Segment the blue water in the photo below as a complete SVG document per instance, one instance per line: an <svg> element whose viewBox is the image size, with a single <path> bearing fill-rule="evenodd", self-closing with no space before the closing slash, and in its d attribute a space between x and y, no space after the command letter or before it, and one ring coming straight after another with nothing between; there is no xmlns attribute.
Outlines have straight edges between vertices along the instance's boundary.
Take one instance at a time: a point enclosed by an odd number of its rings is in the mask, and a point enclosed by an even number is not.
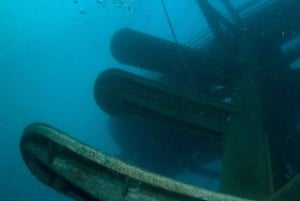
<svg viewBox="0 0 300 201"><path fill-rule="evenodd" d="M103 8L94 1L80 1L76 4L71 0L63 1L59 0L43 1L32 0L28 1L10 0L2 0L0 4L0 131L0 198L7 201L38 200L69 200L40 183L28 170L22 160L19 150L19 142L22 132L26 125L33 122L45 122L63 130L76 138L113 155L118 153L119 149L112 140L109 134L107 126L108 116L97 107L93 95L93 84L98 74L106 68L114 66L121 66L110 55L109 44L111 35L120 28L127 27L139 30L171 40L171 35L165 20L159 1L136 1L133 6L134 11L125 8L110 4ZM187 11L191 6L182 2L177 4L169 4L169 8L174 10L169 14L174 17L176 6L184 5ZM182 36L178 35L181 40L187 40ZM81 8L85 10L86 14L80 12ZM188 29L192 30L192 23Z"/></svg>
<svg viewBox="0 0 300 201"><path fill-rule="evenodd" d="M104 7L94 1L87 1L79 0L77 4L70 0L63 1L59 0L44 1L32 0L27 1L13 0L0 0L0 176L0 199L8 201L42 200L46 201L58 200L62 201L69 199L40 183L28 170L22 160L19 149L19 142L23 129L32 122L44 122L54 126L68 133L72 136L94 147L112 155L118 155L120 149L111 138L108 127L108 115L101 111L94 101L93 92L94 82L99 73L108 68L113 67L128 68L114 60L110 53L109 44L112 34L120 28L130 28L172 41L174 41L161 6L160 1L141 0L129 1L130 8L109 3ZM205 29L207 25L199 13L195 1L186 4L186 0L166 0L166 4L176 32L180 44L188 44L191 38ZM246 1L237 1L235 5L240 5ZM195 180L194 176L186 176L191 180Z"/></svg>

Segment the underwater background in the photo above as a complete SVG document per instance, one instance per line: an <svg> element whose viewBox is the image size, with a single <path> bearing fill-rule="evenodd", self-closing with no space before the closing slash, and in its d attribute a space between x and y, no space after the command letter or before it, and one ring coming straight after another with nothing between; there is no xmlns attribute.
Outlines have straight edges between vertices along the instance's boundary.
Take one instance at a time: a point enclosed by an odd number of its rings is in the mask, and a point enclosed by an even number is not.
<svg viewBox="0 0 300 201"><path fill-rule="evenodd" d="M19 141L24 128L32 122L44 122L59 128L74 137L92 146L112 154L118 153L119 149L111 139L108 129L108 116L97 107L93 95L93 85L98 74L106 68L122 66L111 57L109 45L110 39L113 33L120 28L128 27L152 34L167 39L172 39L159 1L152 1L138 0L132 3L133 10L110 3L105 7L92 0L79 0L76 5L72 0L64 1L57 0L45 1L21 1L17 0L7 1L0 1L0 122L0 173L1 177L0 184L0 200L14 201L31 200L68 200L68 198L41 184L29 171L22 160L19 149ZM177 11L183 4L185 13L192 13L188 10L194 10L195 4L188 5L181 1L175 4L169 1L168 7L173 11L169 14L176 18L184 17L178 25L185 27L184 19L187 14L176 16ZM185 31L193 30L192 24ZM87 13L80 13L82 7ZM186 40L183 32L180 37Z"/></svg>
<svg viewBox="0 0 300 201"><path fill-rule="evenodd" d="M72 200L43 185L30 173L22 159L19 148L20 138L25 127L29 124L35 122L41 122L49 124L64 131L73 137L93 147L111 155L119 157L120 148L111 135L113 129L108 116L96 104L93 93L93 86L98 75L104 70L112 67L120 68L139 73L144 73L119 63L110 54L110 39L115 32L122 28L128 28L140 31L170 41L174 40L160 1L156 0L129 0L125 1L81 0L59 0L43 1L31 0L27 1L13 0L1 0L0 5L0 176L0 199L8 201L43 200ZM207 28L207 23L201 15L195 1L179 0L166 0L166 6L180 44L191 45L191 39ZM182 172L175 178L194 184L212 189L218 189L218 181L203 178L199 176ZM207 164L219 170L221 161L217 158ZM238 6L244 4L248 0L235 0L233 5ZM214 2L214 6L222 10L222 5Z"/></svg>

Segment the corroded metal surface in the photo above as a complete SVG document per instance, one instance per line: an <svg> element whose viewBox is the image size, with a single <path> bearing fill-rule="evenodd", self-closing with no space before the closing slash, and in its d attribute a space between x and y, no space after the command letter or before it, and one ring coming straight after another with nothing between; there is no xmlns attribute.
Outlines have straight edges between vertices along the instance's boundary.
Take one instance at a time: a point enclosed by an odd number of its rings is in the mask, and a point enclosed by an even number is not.
<svg viewBox="0 0 300 201"><path fill-rule="evenodd" d="M246 201L246 199L230 196L226 194L246 197L257 200L280 201L299 201L299 176L287 184L283 178L286 172L282 168L283 163L277 155L281 138L272 134L272 139L268 138L266 130L270 127L267 123L274 107L265 110L266 105L281 97L279 92L275 97L272 90L287 79L299 88L299 72L291 71L289 65L296 57L299 51L286 55L280 50L283 44L296 36L299 31L299 11L291 8L299 5L296 0L291 0L287 3L279 0L273 2L272 9L268 6L256 13L237 20L237 24L229 24L206 0L198 1L217 40L212 40L208 45L214 56L224 58L225 65L219 66L220 62L192 49L131 30L122 30L115 35L111 45L113 54L117 60L126 64L159 72L170 78L184 75L185 70L182 70L182 63L175 59L177 54L174 50L180 48L184 54L186 64L192 73L199 79L207 76L216 81L229 80L228 87L233 90L228 94L236 108L206 95L196 96L189 92L174 89L129 73L114 69L103 72L98 78L95 85L95 95L98 105L111 115L129 119L151 121L164 126L190 132L197 132L203 129L224 136L224 150L221 188L225 194L217 193L181 183L127 164L93 149L44 124L32 124L25 130L21 144L22 155L31 172L44 183L61 192L78 200L127 201L172 201ZM223 33L223 25L230 31ZM275 127L275 132L286 132ZM286 128L288 124L278 128ZM203 82L195 82L196 85Z"/></svg>
<svg viewBox="0 0 300 201"><path fill-rule="evenodd" d="M192 85L197 91L200 82L194 80L201 80L202 76L212 75L213 80L219 84L223 78L230 79L231 83L223 85L231 89L227 96L231 97L232 103L242 111L238 115L212 104L214 100L209 97L205 97L208 102L203 102L202 96L198 102L190 99L191 93L186 95L180 91L175 93L157 83L122 72L108 71L99 76L95 86L96 100L103 110L110 114L124 118L143 119L150 120L166 127L183 128L187 131L197 132L203 129L215 132L224 137L224 151L221 184L221 188L224 193L255 199L266 199L286 183L285 176L284 162L280 157L281 148L279 144L282 139L273 134L289 130L288 126L282 126L282 130L276 129L275 124L285 124L281 121L274 123L271 110L277 110L280 104L276 107L271 107L267 105L280 99L281 94L275 95L274 88L286 83L280 80L290 79L286 74L294 74L289 67L290 62L297 58L299 50L287 56L282 50L282 45L299 35L299 15L298 8L300 4L295 0L284 2L279 0L269 1L254 1L243 8L248 11L235 10L229 1L222 1L229 12L236 20L231 20L213 6L213 3L207 0L198 0L197 3L208 24L209 28L215 37L211 41L197 49L188 48L159 38L127 29L118 31L112 39L111 48L113 56L122 63L159 72L172 79L177 76L191 80L183 72L188 68L191 74L196 74ZM177 51L178 48L183 52L185 65L177 59L180 55ZM214 62L210 62L205 52L215 57ZM217 58L221 58L222 67L220 66ZM267 133L273 133L271 137Z"/></svg>
<svg viewBox="0 0 300 201"><path fill-rule="evenodd" d="M30 170L40 181L62 193L77 200L127 201L221 201L251 201L248 199L244 199L210 191L173 180L135 167L109 156L71 138L62 132L45 124L36 123L28 126L25 130L21 142L21 151L24 160Z"/></svg>
<svg viewBox="0 0 300 201"><path fill-rule="evenodd" d="M198 133L202 130L208 131L219 135L225 132L232 119L236 117L240 111L238 108L213 98L202 95L196 95L187 91L181 90L164 85L156 81L148 80L139 76L121 70L111 69L103 72L99 75L95 83L94 93L97 104L106 112L114 116L122 117L137 120L151 121L163 126L185 131Z"/></svg>
<svg viewBox="0 0 300 201"><path fill-rule="evenodd" d="M223 165L221 181L221 188L222 192L235 195L242 196L248 198L262 200L267 198L274 192L273 175L270 157L269 142L265 126L263 123L263 114L257 81L254 75L251 76L251 68L255 65L251 65L249 69L245 74L237 83L236 86L239 90L235 90L233 96L233 103L243 109L244 113L232 122L231 128L224 136L224 142ZM244 65L246 69L249 66Z"/></svg>

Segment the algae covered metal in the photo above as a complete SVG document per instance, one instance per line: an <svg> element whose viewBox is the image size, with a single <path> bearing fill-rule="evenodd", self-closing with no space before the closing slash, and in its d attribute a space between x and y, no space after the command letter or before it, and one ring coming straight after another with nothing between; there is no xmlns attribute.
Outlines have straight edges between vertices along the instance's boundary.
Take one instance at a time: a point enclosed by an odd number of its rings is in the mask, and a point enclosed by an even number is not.
<svg viewBox="0 0 300 201"><path fill-rule="evenodd" d="M289 126L289 121L296 121L297 116L293 112L300 101L299 69L293 69L289 66L299 55L299 48L290 52L282 50L287 43L300 35L300 5L297 0L250 1L237 9L227 0L221 1L231 17L226 17L207 0L195 0L196 4L207 22L212 38L196 48L189 47L165 40L131 29L120 29L111 38L111 53L116 60L127 65L160 74L159 78L153 79L119 69L109 69L99 73L94 86L94 97L99 107L109 115L134 122L146 122L180 131L187 135L204 135L218 136L223 142L222 150L221 193L211 191L182 183L160 175L127 164L68 137L65 133L45 124L32 124L25 129L21 142L21 151L25 162L33 174L45 184L77 200L125 201L130 200L169 201L173 200L184 201L266 201L300 201L300 164L298 157L294 162L299 169L296 173L289 172L281 152L285 152L288 145L281 145L287 132L294 136ZM292 114L289 119L279 118L277 113ZM286 99L286 95L294 95L293 99ZM171 21L167 19L171 28ZM181 85L175 84L179 81Z"/></svg>
<svg viewBox="0 0 300 201"><path fill-rule="evenodd" d="M127 164L119 160L107 155L73 139L62 132L48 125L37 123L29 125L25 130L21 142L21 149L23 158L32 173L42 182L60 192L77 200L128 201L138 201L142 200L147 201L231 201L251 201L249 200L214 192L188 185Z"/></svg>

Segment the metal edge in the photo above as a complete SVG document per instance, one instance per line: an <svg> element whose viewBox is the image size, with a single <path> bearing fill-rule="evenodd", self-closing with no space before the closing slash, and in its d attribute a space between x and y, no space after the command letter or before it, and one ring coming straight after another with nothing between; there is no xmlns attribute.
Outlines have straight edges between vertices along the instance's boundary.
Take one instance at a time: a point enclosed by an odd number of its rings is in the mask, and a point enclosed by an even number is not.
<svg viewBox="0 0 300 201"><path fill-rule="evenodd" d="M125 178L129 178L158 190L161 194L161 191L172 194L183 196L181 200L215 201L252 201L254 200L245 199L215 192L200 188L180 182L174 180L139 168L125 163L117 159L92 148L68 136L63 132L45 124L35 123L30 125L25 129L22 137L20 146L23 158L28 167L35 176L39 177L38 173L29 164L30 156L26 155L26 144L32 142L34 143L35 139L41 139L49 142L49 144L55 143L54 144L61 147L66 151L97 164L101 170L107 169L115 175L125 176ZM120 197L115 200L133 200ZM161 199L152 199L158 201Z"/></svg>

